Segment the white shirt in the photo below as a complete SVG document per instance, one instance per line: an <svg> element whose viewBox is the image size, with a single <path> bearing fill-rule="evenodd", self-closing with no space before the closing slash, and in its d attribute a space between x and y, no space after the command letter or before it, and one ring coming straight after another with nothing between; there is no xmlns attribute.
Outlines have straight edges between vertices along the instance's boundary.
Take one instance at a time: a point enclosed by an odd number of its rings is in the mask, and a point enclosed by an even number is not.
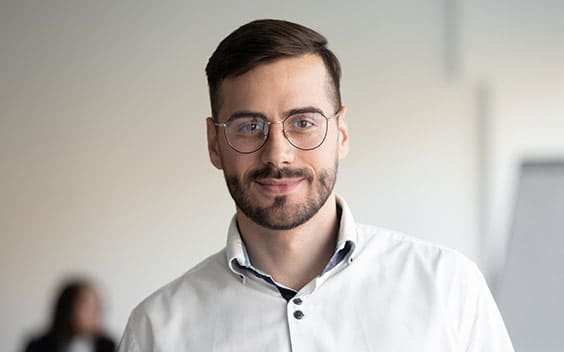
<svg viewBox="0 0 564 352"><path fill-rule="evenodd" d="M229 228L226 248L211 256L179 278L152 294L132 311L118 351L222 352L263 351L303 352L356 351L428 351L432 352L451 351L514 351L496 305L477 266L454 250L444 248L395 232L371 226L356 224L345 202L338 198L342 211L338 243L352 241L353 247L339 264L313 280L300 290L292 300L286 301L276 287L235 264L248 261L234 217Z"/></svg>
<svg viewBox="0 0 564 352"><path fill-rule="evenodd" d="M84 337L77 336L72 339L68 346L66 350L66 352L94 352L94 344L92 340Z"/></svg>

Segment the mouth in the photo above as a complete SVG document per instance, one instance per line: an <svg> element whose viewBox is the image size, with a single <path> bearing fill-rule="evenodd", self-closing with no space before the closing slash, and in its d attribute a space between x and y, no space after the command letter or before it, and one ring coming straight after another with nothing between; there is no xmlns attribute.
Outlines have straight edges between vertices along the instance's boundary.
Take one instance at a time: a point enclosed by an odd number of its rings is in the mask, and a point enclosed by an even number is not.
<svg viewBox="0 0 564 352"><path fill-rule="evenodd" d="M260 188L268 193L279 195L288 193L296 189L305 178L281 178L283 179L275 178L261 178L254 181L258 184Z"/></svg>

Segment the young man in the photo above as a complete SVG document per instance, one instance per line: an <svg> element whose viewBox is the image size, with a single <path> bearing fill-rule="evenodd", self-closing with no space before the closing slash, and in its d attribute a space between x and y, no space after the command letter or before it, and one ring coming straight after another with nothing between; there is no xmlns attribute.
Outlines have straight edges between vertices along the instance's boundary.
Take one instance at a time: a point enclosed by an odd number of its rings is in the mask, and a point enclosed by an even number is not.
<svg viewBox="0 0 564 352"><path fill-rule="evenodd" d="M347 113L340 96L340 65L323 36L298 24L274 20L260 20L244 25L223 40L211 57L206 69L210 92L212 115L207 121L208 150L212 164L223 171L227 186L237 208L229 229L226 247L149 297L132 312L120 346L120 351L397 351L513 351L512 346L499 313L482 276L475 265L457 253L395 232L356 224L344 200L335 195L334 188L338 164L348 151Z"/></svg>

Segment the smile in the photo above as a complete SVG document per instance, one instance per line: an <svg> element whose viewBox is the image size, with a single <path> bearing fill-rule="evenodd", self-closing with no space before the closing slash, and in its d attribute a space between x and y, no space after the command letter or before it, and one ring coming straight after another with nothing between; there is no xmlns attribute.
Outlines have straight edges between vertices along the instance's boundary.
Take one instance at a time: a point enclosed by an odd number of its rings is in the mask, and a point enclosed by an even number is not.
<svg viewBox="0 0 564 352"><path fill-rule="evenodd" d="M260 187L260 188L269 193L276 194L284 194L292 191L297 188L304 179L302 178L279 179L277 178L262 178L255 181Z"/></svg>

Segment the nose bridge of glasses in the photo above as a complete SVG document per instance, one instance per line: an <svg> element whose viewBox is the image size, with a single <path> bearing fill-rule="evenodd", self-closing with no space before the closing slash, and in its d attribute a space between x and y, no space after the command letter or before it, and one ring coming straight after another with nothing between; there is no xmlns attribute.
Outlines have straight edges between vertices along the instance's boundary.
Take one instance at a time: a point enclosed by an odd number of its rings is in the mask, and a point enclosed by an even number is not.
<svg viewBox="0 0 564 352"><path fill-rule="evenodd" d="M280 125L280 127L282 130L283 135L286 137L286 130L285 132L284 124L285 120L272 121L266 120L266 125L268 129L267 132L267 134L271 134L272 125Z"/></svg>
<svg viewBox="0 0 564 352"><path fill-rule="evenodd" d="M273 121L269 121L267 120L268 131L267 132L267 140L264 141L264 144L268 143L272 143L281 138L283 143L288 143L288 137L284 127L284 120ZM280 130L279 132L273 131L273 125L280 125ZM277 133L281 133L281 135L279 134Z"/></svg>
<svg viewBox="0 0 564 352"><path fill-rule="evenodd" d="M279 124L283 126L285 120L271 121L267 120L267 124L270 128L270 125L274 125Z"/></svg>

